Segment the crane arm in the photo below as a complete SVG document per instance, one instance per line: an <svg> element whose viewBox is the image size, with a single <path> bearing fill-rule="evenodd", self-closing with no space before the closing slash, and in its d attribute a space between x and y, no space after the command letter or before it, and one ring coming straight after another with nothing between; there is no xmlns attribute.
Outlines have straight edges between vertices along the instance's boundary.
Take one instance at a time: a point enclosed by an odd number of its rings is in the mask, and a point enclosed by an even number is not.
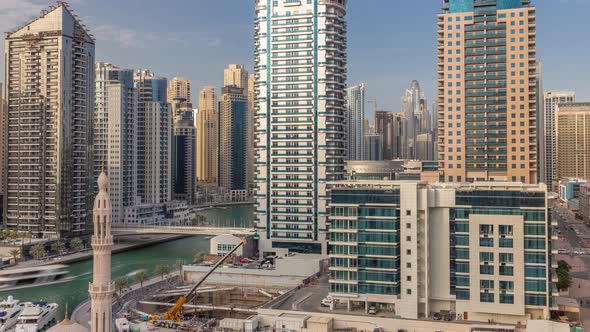
<svg viewBox="0 0 590 332"><path fill-rule="evenodd" d="M218 261L215 264L207 273L200 278L197 282L185 295L180 297L176 302L174 306L163 315L162 319L167 320L173 320L178 321L182 320L180 313L183 305L190 300L198 288L217 268L229 257L238 249L242 246L246 244L246 240L244 237L234 248L226 254Z"/></svg>

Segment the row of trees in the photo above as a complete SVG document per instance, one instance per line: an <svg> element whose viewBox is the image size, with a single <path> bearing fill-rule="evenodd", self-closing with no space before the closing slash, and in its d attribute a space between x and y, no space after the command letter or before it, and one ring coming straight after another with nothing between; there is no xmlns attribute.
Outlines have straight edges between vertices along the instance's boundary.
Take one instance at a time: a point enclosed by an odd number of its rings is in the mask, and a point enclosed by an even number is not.
<svg viewBox="0 0 590 332"><path fill-rule="evenodd" d="M29 250L29 255L38 260L46 257L48 253L44 244L45 243L38 243L31 246ZM59 240L52 243L50 247L51 252L54 252L60 254L64 252L66 248L66 244L63 240ZM84 247L83 241L77 237L70 240L69 245L70 250L78 251L83 249Z"/></svg>
<svg viewBox="0 0 590 332"><path fill-rule="evenodd" d="M149 279L154 276L160 276L163 281L164 277L172 272L171 266L162 264L156 266L154 270L151 274L146 271L140 271L133 276L134 282L140 283L140 287L143 287L143 283ZM124 290L130 287L131 283L130 278L126 277L119 277L114 280L115 291L119 294ZM177 270L180 270L184 264L184 260L177 260L175 265L176 265Z"/></svg>

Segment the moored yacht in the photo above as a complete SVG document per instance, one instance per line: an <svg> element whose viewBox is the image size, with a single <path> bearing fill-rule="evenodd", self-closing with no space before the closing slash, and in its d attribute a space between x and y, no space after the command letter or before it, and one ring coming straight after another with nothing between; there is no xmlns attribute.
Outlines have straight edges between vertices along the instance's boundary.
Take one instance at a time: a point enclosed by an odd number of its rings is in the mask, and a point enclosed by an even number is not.
<svg viewBox="0 0 590 332"><path fill-rule="evenodd" d="M0 272L0 291L12 290L65 282L72 280L72 277L67 277L68 271L66 270L67 266L65 265L59 265L50 265L34 267L14 269L5 270Z"/></svg>
<svg viewBox="0 0 590 332"><path fill-rule="evenodd" d="M19 317L16 327L15 332L36 332L41 331L54 324L56 320L55 317L58 307L57 303L37 302L26 302L24 308Z"/></svg>
<svg viewBox="0 0 590 332"><path fill-rule="evenodd" d="M17 322L18 317L24 308L24 304L22 304L11 296L8 296L8 298L0 303L0 332L5 332L9 331L13 329Z"/></svg>

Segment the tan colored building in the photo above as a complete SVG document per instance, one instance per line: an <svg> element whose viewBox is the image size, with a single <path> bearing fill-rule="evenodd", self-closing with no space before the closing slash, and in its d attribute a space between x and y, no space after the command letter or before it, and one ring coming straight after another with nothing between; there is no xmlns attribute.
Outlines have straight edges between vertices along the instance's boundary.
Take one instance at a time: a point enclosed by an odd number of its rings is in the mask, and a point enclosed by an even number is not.
<svg viewBox="0 0 590 332"><path fill-rule="evenodd" d="M587 183L581 186L580 185L579 200L579 212L582 216L584 220L586 223L590 223L590 183Z"/></svg>
<svg viewBox="0 0 590 332"><path fill-rule="evenodd" d="M590 103L565 103L556 105L556 124L557 168L556 173L558 178L573 177L577 178L590 179Z"/></svg>
<svg viewBox="0 0 590 332"><path fill-rule="evenodd" d="M444 180L449 182L494 181L515 181L529 183L537 183L537 115L536 20L536 10L529 0L508 2L490 1L478 3L474 1L444 0L442 14L438 15L438 150L440 168L444 175Z"/></svg>
<svg viewBox="0 0 590 332"><path fill-rule="evenodd" d="M191 81L183 77L175 77L170 80L167 92L167 102L171 104L174 103L174 99L183 99L191 103Z"/></svg>
<svg viewBox="0 0 590 332"><path fill-rule="evenodd" d="M198 111L196 122L197 132L197 146L196 153L197 165L196 169L198 183L203 184L216 185L218 177L218 135L219 129L217 103L215 88L210 86L206 86L199 92Z"/></svg>
<svg viewBox="0 0 590 332"><path fill-rule="evenodd" d="M5 167L6 207L4 215L4 224L7 229L32 232L37 237L49 238L79 236L87 233L89 224L92 188L92 143L95 78L95 41L66 3L59 1L56 6L42 11L39 16L5 35L5 76L7 99L4 121L12 125L6 126Z"/></svg>
<svg viewBox="0 0 590 332"><path fill-rule="evenodd" d="M244 94L247 95L247 92L249 76L248 72L243 65L231 64L224 71L224 86L235 86L244 89Z"/></svg>

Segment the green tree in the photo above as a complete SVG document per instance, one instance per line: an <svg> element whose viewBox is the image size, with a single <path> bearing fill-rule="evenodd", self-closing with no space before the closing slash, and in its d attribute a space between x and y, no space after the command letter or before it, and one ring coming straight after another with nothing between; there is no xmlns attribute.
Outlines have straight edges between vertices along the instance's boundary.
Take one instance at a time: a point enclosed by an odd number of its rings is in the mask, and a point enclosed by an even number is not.
<svg viewBox="0 0 590 332"><path fill-rule="evenodd" d="M70 248L73 250L78 251L83 249L83 244L82 240L78 237L74 237L70 242Z"/></svg>
<svg viewBox="0 0 590 332"><path fill-rule="evenodd" d="M59 240L54 242L51 244L51 249L52 251L57 253L60 254L64 251L65 247L65 245L63 241Z"/></svg>
<svg viewBox="0 0 590 332"><path fill-rule="evenodd" d="M136 273L134 277L135 277L136 281L140 283L140 287L143 287L143 282L147 281L148 280L150 276L149 275L146 271L138 271L140 272Z"/></svg>
<svg viewBox="0 0 590 332"><path fill-rule="evenodd" d="M558 280L556 284L557 289L561 291L566 290L570 287L572 283L572 279L569 273L571 268L571 266L565 261L562 260L558 261L558 266L556 270L556 275L557 273Z"/></svg>
<svg viewBox="0 0 590 332"><path fill-rule="evenodd" d="M11 249L9 252L9 254L14 258L15 262L20 255L20 249L18 249L14 248L16 249Z"/></svg>
<svg viewBox="0 0 590 332"><path fill-rule="evenodd" d="M157 265L154 272L156 275L160 275L163 281L165 275L169 274L171 271L170 272L170 267L167 265Z"/></svg>
<svg viewBox="0 0 590 332"><path fill-rule="evenodd" d="M202 262L203 261L205 257L205 253L201 252L199 252L195 251L193 254L193 262L198 263Z"/></svg>
<svg viewBox="0 0 590 332"><path fill-rule="evenodd" d="M46 256L46 251L44 245L40 243L30 246L29 253L34 259L39 260Z"/></svg>
<svg viewBox="0 0 590 332"><path fill-rule="evenodd" d="M121 295L122 291L129 286L129 281L127 277L119 277L114 280L115 289L118 294Z"/></svg>

